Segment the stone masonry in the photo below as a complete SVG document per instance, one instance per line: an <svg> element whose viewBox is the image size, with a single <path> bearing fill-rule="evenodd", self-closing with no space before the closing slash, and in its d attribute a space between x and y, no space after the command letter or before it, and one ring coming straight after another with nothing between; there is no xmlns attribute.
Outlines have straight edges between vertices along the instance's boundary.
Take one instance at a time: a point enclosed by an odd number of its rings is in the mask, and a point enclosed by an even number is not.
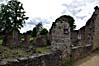
<svg viewBox="0 0 99 66"><path fill-rule="evenodd" d="M69 24L66 17L62 16L60 17L57 19L56 19L55 23L54 21L50 30L51 42L51 46L53 50L58 50L56 49L62 50L66 49L69 53L70 51L70 29Z"/></svg>
<svg viewBox="0 0 99 66"><path fill-rule="evenodd" d="M92 14L92 17L87 22L85 26L82 27L78 30L78 38L77 39L73 38L71 40L74 40L74 43L75 41L78 40L78 46L80 45L80 46L90 46L90 47L92 50L95 50L96 48L99 48L99 7L97 6L94 9L95 9L94 13ZM74 36L74 35L71 35ZM73 34L74 34L74 33Z"/></svg>
<svg viewBox="0 0 99 66"><path fill-rule="evenodd" d="M78 30L71 33L70 30L70 28L68 22L66 18L62 16L60 18L56 19L55 23L54 21L50 30L50 37L51 45L52 49L59 51L56 49L62 50L66 49L69 52L71 49L71 53L67 56L67 58L70 57L71 59L71 60L75 61L81 58L86 56L93 50L97 48L99 48L99 34L98 36L99 32L99 9L96 5L95 10L95 11L92 16L87 22L86 25ZM52 52L48 54L39 55L26 57L25 58L9 59L4 59L0 60L0 66L59 66L64 55L68 54L66 53L65 52L63 56L63 51L57 52L56 51L54 52L52 54ZM74 43L77 41L77 42L76 46ZM74 45L72 46L73 43ZM72 44L71 43L72 41ZM70 47L71 46L73 47Z"/></svg>

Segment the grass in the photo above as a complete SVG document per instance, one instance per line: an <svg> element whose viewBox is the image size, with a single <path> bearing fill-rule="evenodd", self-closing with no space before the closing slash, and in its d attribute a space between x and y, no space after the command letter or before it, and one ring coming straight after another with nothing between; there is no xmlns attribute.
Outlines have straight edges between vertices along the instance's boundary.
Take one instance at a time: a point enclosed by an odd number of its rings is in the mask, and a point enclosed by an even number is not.
<svg viewBox="0 0 99 66"><path fill-rule="evenodd" d="M31 52L26 52L25 49L21 48L15 48L11 47L13 48L2 46L0 46L0 59L4 59L13 58L26 57L31 55Z"/></svg>
<svg viewBox="0 0 99 66"><path fill-rule="evenodd" d="M30 46L27 46L23 47L25 46L19 47L12 47L2 46L2 44L3 40L1 38L0 40L0 59L4 59L13 58L25 57L30 56L33 54L33 49L36 49L35 50L35 51L41 54L45 54L49 52L50 48L49 50L48 46L44 47L41 47L33 48L33 46L29 47ZM30 41L33 41L34 38L33 39L31 36ZM20 39L23 41L24 41L24 38ZM32 49L30 49L31 47ZM30 51L27 51L28 50Z"/></svg>
<svg viewBox="0 0 99 66"><path fill-rule="evenodd" d="M48 46L44 47L40 47L36 48L36 51L41 53L44 54L48 53L50 50L48 47Z"/></svg>
<svg viewBox="0 0 99 66"><path fill-rule="evenodd" d="M11 47L13 46L9 47L3 46L1 44L0 49L0 59L4 59L13 58L26 57L31 56L33 54L33 50L34 48L32 47L34 46L28 47L21 46L23 47L19 48L21 47ZM48 46L44 47L41 47L35 48L35 51L40 54L45 54L49 52ZM31 49L29 48L33 48L33 49ZM30 51L27 51L28 50Z"/></svg>
<svg viewBox="0 0 99 66"><path fill-rule="evenodd" d="M35 38L31 37L30 40L31 41Z"/></svg>
<svg viewBox="0 0 99 66"><path fill-rule="evenodd" d="M3 41L4 40L0 39L0 45L2 45Z"/></svg>
<svg viewBox="0 0 99 66"><path fill-rule="evenodd" d="M35 38L31 37L30 40L31 41ZM24 41L26 39L23 38L20 40Z"/></svg>
<svg viewBox="0 0 99 66"><path fill-rule="evenodd" d="M24 41L26 39L23 38L20 40Z"/></svg>

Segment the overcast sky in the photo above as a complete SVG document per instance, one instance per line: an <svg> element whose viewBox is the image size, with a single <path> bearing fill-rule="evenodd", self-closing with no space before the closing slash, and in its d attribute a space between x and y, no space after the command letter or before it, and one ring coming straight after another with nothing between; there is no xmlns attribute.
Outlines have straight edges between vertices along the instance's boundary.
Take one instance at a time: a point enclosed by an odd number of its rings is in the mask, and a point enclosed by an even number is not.
<svg viewBox="0 0 99 66"><path fill-rule="evenodd" d="M52 24L52 22L54 22L56 18L57 18L62 15L68 15L72 16L75 20L75 24L77 25L76 29L78 29L83 26L84 26L86 22L91 16L94 10L94 8L96 5L99 6L99 0L18 0L21 1L23 4L24 8L26 12L26 14L29 18L30 17L28 21L26 23L24 27L24 28L21 29L21 32L26 32L28 30L33 29L34 26L40 22L42 22L45 28L50 29L50 28ZM0 0L2 1L4 0Z"/></svg>

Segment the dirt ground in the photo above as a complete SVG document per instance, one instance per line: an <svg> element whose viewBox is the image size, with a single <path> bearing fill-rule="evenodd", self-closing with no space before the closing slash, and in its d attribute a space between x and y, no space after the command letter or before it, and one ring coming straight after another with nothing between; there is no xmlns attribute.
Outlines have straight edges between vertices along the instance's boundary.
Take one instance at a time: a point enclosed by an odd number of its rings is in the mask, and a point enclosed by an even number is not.
<svg viewBox="0 0 99 66"><path fill-rule="evenodd" d="M99 52L95 52L90 55L80 60L79 60L72 65L75 66L99 66Z"/></svg>

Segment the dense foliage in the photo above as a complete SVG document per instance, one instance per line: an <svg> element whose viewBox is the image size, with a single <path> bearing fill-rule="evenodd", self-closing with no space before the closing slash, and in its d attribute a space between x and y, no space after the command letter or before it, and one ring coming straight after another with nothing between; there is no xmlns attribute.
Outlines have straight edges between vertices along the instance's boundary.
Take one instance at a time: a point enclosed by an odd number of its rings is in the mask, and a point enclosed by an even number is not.
<svg viewBox="0 0 99 66"><path fill-rule="evenodd" d="M34 27L32 33L30 34L34 37L36 37L38 35L45 35L49 32L48 31L47 29L43 27L42 23L41 22L39 23Z"/></svg>
<svg viewBox="0 0 99 66"><path fill-rule="evenodd" d="M26 22L24 21L28 19L29 18L25 16L25 12L23 6L23 4L17 0L10 0L12 1L8 1L7 5L3 4L1 4L0 15L0 30L7 30L8 33L10 30L17 29L22 29L20 28L24 26L22 25Z"/></svg>
<svg viewBox="0 0 99 66"><path fill-rule="evenodd" d="M40 35L47 35L48 31L46 28L43 28L40 33Z"/></svg>
<svg viewBox="0 0 99 66"><path fill-rule="evenodd" d="M19 33L19 28L20 30L22 26L23 27L25 23L25 20L29 19L28 18L27 16L26 18L25 12L23 6L23 4L17 0L11 0L6 3L8 4L1 4L1 5L0 9L1 7L0 12L0 32L3 32L5 34L4 37L3 41L3 45L4 45L8 44L6 43L9 42L9 37L8 39L9 34L13 37L11 38L12 40L15 36L17 34L13 31L18 31Z"/></svg>

